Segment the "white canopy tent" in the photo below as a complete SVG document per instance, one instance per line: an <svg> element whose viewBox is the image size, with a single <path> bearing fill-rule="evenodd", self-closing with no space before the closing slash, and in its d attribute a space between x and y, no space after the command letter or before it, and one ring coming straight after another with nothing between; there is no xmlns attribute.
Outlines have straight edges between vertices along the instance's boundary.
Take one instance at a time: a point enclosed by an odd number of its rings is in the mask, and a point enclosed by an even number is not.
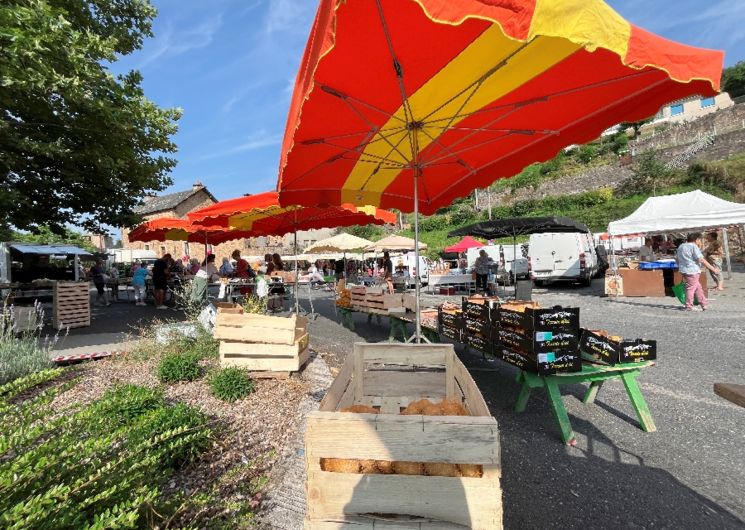
<svg viewBox="0 0 745 530"><path fill-rule="evenodd" d="M701 230L721 228L729 273L731 274L731 268L726 227L745 224L745 205L724 200L696 189L695 191L672 195L648 198L636 211L626 218L609 223L608 231L611 236L642 233L648 235L652 235L675 232L690 232Z"/></svg>

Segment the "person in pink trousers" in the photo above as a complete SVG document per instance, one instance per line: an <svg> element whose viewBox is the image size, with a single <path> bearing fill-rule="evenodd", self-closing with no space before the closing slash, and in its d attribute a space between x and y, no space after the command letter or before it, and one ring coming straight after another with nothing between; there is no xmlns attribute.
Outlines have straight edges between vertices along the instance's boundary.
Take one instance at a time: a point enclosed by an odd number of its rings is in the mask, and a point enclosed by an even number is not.
<svg viewBox="0 0 745 530"><path fill-rule="evenodd" d="M677 250L676 260L678 265L678 269L682 276L686 287L685 311L694 311L694 299L697 299L702 310L707 310L709 306L709 302L700 283L701 266L707 267L714 275L720 272L717 268L708 263L700 249L702 234L697 232L688 234L687 242L680 245Z"/></svg>

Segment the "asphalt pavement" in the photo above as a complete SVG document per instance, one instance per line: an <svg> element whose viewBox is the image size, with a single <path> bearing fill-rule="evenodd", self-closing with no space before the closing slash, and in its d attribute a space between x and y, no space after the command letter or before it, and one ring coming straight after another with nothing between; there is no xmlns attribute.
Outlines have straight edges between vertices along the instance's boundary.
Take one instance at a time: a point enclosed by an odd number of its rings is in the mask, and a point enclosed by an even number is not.
<svg viewBox="0 0 745 530"><path fill-rule="evenodd" d="M506 529L585 528L645 528L706 529L745 528L745 410L729 403L712 393L714 382L745 383L745 354L742 344L745 334L745 274L740 268L723 294L714 295L710 311L689 313L673 298L603 298L601 279L587 289L564 284L534 291L534 298L544 306L561 305L580 307L582 326L605 329L628 338L644 337L658 340L658 365L645 370L638 380L656 424L657 432L643 433L621 382L607 381L593 405L582 404L584 385L560 387L578 443L574 447L563 445L544 391L534 390L524 413L516 414L513 410L519 388L515 380L516 370L499 361L485 361L479 353L466 353L457 345L456 350L471 371L499 425L502 448L504 519ZM319 314L311 325L311 341L315 350L331 354L326 357L333 365L342 362L355 341L387 341L388 321L367 323L365 315L355 314L356 332L341 327L331 301L315 294L314 305ZM442 297L424 296L424 305L440 302Z"/></svg>

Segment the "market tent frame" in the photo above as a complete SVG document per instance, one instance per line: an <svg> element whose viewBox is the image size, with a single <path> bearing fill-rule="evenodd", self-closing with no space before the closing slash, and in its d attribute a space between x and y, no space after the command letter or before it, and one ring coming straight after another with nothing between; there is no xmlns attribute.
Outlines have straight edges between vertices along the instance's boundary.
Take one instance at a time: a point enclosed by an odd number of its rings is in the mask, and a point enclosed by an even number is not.
<svg viewBox="0 0 745 530"><path fill-rule="evenodd" d="M416 246L416 242L414 239L398 235L390 235L367 246L365 250L369 252L398 251L414 251ZM425 250L429 247L426 243L419 242L417 248Z"/></svg>
<svg viewBox="0 0 745 530"><path fill-rule="evenodd" d="M725 200L699 190L689 192L648 198L635 212L623 219L609 223L608 232L612 237L630 234L644 234L648 236L679 232L692 232L708 230L721 229L729 276L731 273L731 264L726 227L745 224L745 205Z"/></svg>

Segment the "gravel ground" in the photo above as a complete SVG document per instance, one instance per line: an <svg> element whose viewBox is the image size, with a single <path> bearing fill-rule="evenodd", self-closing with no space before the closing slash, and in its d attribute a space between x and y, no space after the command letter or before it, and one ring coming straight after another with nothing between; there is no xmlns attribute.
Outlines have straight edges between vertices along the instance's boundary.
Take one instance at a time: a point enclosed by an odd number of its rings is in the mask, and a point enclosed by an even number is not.
<svg viewBox="0 0 745 530"><path fill-rule="evenodd" d="M534 298L545 306L559 304L580 307L583 326L604 328L627 337L644 337L658 340L658 364L642 373L639 382L659 431L652 433L641 432L621 382L606 382L594 405L582 405L583 385L561 387L577 440L576 448L562 444L544 392L535 389L524 413L517 415L512 410L519 388L515 381L516 370L498 361L489 362L456 346L456 350L470 369L501 429L505 529L586 527L627 528L745 528L745 500L742 494L745 481L745 411L719 398L712 391L713 383L745 381L745 356L740 345L745 337L742 323L745 318L745 275L740 267L725 292L714 297L710 312L683 313L676 299L632 298L611 299L600 296L603 286L599 279L589 289L565 285L534 291ZM367 324L365 315L355 314L356 332L341 327L328 295L314 294L314 303L319 315L311 324L312 345L318 350L327 352L326 361L337 368L357 341L379 342L388 339L388 322ZM424 296L424 305L440 303L445 297Z"/></svg>

